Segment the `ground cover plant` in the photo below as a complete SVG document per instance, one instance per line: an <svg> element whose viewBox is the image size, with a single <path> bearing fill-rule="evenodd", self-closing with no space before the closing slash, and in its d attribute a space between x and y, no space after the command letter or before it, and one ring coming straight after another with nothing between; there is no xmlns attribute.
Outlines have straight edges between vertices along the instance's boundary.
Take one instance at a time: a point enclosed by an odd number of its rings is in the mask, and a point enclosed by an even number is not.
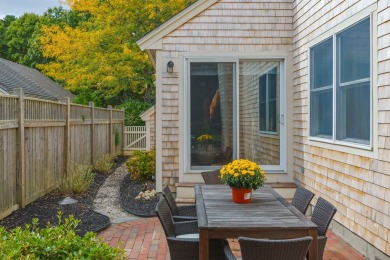
<svg viewBox="0 0 390 260"><path fill-rule="evenodd" d="M86 192L90 186L91 186L94 181L96 174L92 171L92 167L91 165L87 165L79 164L72 163L69 168L69 175L70 177L65 180L59 187L58 190L63 193L79 193Z"/></svg>
<svg viewBox="0 0 390 260"><path fill-rule="evenodd" d="M79 221L72 216L63 219L63 213L59 211L56 225L48 224L43 228L39 227L38 223L38 219L34 219L33 223L7 231L4 227L0 227L0 259L108 259L125 259L124 252L121 248L112 247L96 238L96 234L92 232L88 232L83 236L79 236L76 231Z"/></svg>
<svg viewBox="0 0 390 260"><path fill-rule="evenodd" d="M104 154L95 162L95 166L94 167L95 171L103 173L109 173L109 171L113 168L114 164L114 158L116 157L110 154Z"/></svg>
<svg viewBox="0 0 390 260"><path fill-rule="evenodd" d="M34 218L39 219L38 226L42 228L46 227L48 222L55 224L58 222L57 215L59 211L64 211L65 216L72 215L80 221L77 226L76 233L83 236L89 231L97 232L107 227L110 223L109 218L93 210L93 201L101 185L109 175L107 174L96 172L92 172L95 176L93 182L85 192L79 193L64 193L59 190L56 190L40 198L23 208L17 210L7 217L1 220L0 221L0 226L4 226L8 230L18 227L22 227L26 224L31 224ZM70 196L78 201L77 203L67 206L60 205L59 202L69 196ZM117 157L115 160L116 167L122 164L126 161L127 157Z"/></svg>
<svg viewBox="0 0 390 260"><path fill-rule="evenodd" d="M51 230L47 231L48 226L58 225L58 212L62 210L64 219L70 215L79 221L77 225L74 229L75 234L82 236L76 239L83 239L87 240L76 243L82 243L86 246L94 240L93 236L88 234L89 231L98 232L107 227L110 223L109 218L93 210L93 202L100 187L110 174L96 172L94 181L87 191L79 194L65 194L54 191L46 195L23 208L15 211L9 216L0 221L0 237L4 237L5 232L18 228L19 235L26 231L19 230L27 224L31 226L35 218L39 220L34 226L34 229L40 228L41 230L45 230L51 234L58 234L59 230ZM148 217L155 216L154 210L159 198L157 197L147 201L136 200L135 198L139 191L144 188L144 182L134 181L130 180L130 174L126 172L127 167L125 164L127 157L118 157L115 161L116 165L113 170L124 170L126 174L118 185L120 185L120 196L122 207L127 211L132 214L143 217ZM59 201L63 200L68 195L79 201L76 204L66 207L59 205ZM117 258L95 257L80 257L75 259L115 259ZM20 255L15 253L16 257L6 257L0 254L0 259L20 259ZM43 250L55 251L58 246L57 244L46 248ZM27 236L33 240L42 235L34 235L32 234ZM57 257L40 257L40 259L62 259ZM150 188L155 188L155 183L150 181ZM34 247L42 249L41 244ZM0 252L4 252L1 247L5 245L0 245ZM11 247L16 247L24 243L20 243ZM16 236L9 233L7 236ZM29 259L38 259L31 256ZM98 250L93 246L94 250Z"/></svg>

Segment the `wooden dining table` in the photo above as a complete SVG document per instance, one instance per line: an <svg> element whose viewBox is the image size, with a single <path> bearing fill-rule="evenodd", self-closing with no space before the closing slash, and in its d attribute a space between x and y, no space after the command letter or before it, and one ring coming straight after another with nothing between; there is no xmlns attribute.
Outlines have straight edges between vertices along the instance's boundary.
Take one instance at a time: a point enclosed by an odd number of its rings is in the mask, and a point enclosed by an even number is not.
<svg viewBox="0 0 390 260"><path fill-rule="evenodd" d="M269 186L263 186L252 193L252 202L247 204L240 204L232 202L231 196L231 189L224 185L197 185L195 188L196 206L199 231L199 259L203 260L208 259L209 253L209 239L216 239L237 238L240 236L255 238L294 238L307 236L311 236L313 239L309 249L308 256L309 260L318 259L318 255L317 226Z"/></svg>

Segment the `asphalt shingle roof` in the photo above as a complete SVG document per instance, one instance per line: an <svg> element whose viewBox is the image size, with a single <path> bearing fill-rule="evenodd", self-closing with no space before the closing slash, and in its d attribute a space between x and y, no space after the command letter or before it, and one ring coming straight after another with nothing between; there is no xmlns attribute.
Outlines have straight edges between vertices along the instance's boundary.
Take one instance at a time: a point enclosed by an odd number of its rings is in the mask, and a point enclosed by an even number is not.
<svg viewBox="0 0 390 260"><path fill-rule="evenodd" d="M9 93L12 93L14 89L18 88L22 88L26 96L46 99L58 101L65 97L68 97L72 99L75 96L69 92L55 82L38 71L34 69L0 58L0 88Z"/></svg>

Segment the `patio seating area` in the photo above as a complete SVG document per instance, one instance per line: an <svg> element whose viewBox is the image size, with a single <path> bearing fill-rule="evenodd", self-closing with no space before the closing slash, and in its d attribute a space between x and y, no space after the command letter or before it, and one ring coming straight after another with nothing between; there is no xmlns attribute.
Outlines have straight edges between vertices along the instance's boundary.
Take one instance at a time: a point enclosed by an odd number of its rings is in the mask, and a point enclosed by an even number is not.
<svg viewBox="0 0 390 260"><path fill-rule="evenodd" d="M111 246L116 246L120 245L126 252L128 259L136 260L147 259L166 260L170 259L167 243L163 229L157 217L145 218L119 224L114 224L102 232L97 236L101 238ZM323 259L326 260L333 260L352 259L361 260L365 259L362 255L355 250L347 243L341 239L330 230L328 230L327 235L328 238ZM232 250L235 255L238 256L240 251L237 240L230 240L229 243Z"/></svg>

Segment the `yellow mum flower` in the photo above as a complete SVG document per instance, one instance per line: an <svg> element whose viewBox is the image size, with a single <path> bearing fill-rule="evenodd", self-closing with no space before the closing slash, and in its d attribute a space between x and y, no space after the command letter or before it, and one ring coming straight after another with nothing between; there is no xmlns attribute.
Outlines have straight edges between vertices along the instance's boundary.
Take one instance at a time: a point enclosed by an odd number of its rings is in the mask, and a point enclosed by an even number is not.
<svg viewBox="0 0 390 260"><path fill-rule="evenodd" d="M245 159L238 159L240 160L235 160L224 166L222 168L220 172L220 177L223 182L227 185L232 187L253 189L254 190L262 186L266 180L266 176L264 170L255 162Z"/></svg>

